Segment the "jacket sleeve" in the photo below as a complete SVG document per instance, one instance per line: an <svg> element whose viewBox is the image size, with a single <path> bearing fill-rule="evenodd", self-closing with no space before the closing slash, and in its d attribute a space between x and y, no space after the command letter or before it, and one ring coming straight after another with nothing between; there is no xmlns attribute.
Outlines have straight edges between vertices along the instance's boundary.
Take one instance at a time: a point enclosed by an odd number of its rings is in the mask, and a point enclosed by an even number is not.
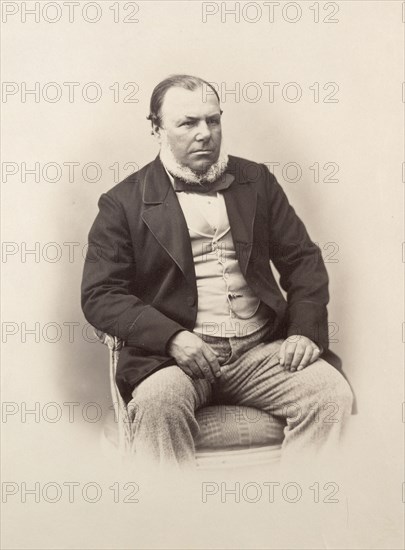
<svg viewBox="0 0 405 550"><path fill-rule="evenodd" d="M270 257L280 276L280 285L286 291L288 308L287 325L287 335L303 335L320 345L323 350L327 349L329 344L328 335L328 329L327 304L329 300L328 284L329 280L320 250L317 245L312 242L303 223L292 208L283 190L274 176L265 167L267 180L267 189L269 194L270 238Z"/></svg>
<svg viewBox="0 0 405 550"><path fill-rule="evenodd" d="M82 280L82 310L88 322L98 329L123 339L130 346L135 346L150 352L162 355L167 355L166 347L169 340L175 333L185 329L179 324L166 316L153 307L145 303L131 292L136 279L136 262L127 220L121 205L108 194L103 194L99 201L99 212L90 230Z"/></svg>

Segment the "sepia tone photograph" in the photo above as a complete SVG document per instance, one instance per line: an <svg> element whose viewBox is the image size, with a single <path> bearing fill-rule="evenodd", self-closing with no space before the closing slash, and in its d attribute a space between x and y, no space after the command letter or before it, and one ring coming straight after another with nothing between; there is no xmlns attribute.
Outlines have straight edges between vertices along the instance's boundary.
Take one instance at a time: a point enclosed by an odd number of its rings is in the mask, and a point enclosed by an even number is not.
<svg viewBox="0 0 405 550"><path fill-rule="evenodd" d="M5 549L399 549L404 547L404 260L404 44L405 4L401 1L363 0L276 2L174 0L160 1L1 1L2 346L1 365L1 547Z"/></svg>

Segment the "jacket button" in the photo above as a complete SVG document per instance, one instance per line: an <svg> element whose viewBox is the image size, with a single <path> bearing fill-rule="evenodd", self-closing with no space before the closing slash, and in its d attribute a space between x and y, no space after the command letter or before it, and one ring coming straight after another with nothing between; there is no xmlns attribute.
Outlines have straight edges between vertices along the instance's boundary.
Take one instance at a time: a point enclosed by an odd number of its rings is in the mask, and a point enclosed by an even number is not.
<svg viewBox="0 0 405 550"><path fill-rule="evenodd" d="M187 304L190 306L194 306L195 304L195 298L191 296L188 296L187 300Z"/></svg>

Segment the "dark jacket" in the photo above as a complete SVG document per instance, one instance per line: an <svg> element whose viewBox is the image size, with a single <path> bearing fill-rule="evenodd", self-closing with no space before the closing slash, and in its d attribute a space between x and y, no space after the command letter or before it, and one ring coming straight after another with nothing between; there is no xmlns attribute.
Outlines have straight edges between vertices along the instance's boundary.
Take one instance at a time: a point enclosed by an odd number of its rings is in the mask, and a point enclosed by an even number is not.
<svg viewBox="0 0 405 550"><path fill-rule="evenodd" d="M86 318L94 327L126 340L126 345L121 352L117 370L117 384L124 399L129 402L134 386L154 371L174 362L167 354L167 344L171 337L180 330L194 330L197 311L197 288L189 233L179 202L159 157L102 195L99 201L99 212L89 233L89 246L84 269L82 287L82 307ZM328 300L328 276L318 247L311 241L303 224L289 203L281 187L265 166L236 157L230 157L228 171L236 177L231 186L223 192L239 265L250 287L274 312L279 337L295 334L307 336L327 350L328 346L327 304ZM270 259L280 275L280 284L288 296L285 300L272 273Z"/></svg>

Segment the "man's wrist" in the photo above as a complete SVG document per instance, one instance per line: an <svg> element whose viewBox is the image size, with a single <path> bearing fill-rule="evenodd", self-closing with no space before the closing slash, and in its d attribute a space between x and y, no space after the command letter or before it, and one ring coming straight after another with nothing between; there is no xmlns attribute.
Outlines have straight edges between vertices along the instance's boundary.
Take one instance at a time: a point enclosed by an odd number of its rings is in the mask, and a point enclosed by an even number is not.
<svg viewBox="0 0 405 550"><path fill-rule="evenodd" d="M186 332L188 331L184 329L180 329L173 334L171 336L167 342L166 347L166 353L170 356L171 356L170 351L171 346L175 337L177 336L182 332Z"/></svg>

